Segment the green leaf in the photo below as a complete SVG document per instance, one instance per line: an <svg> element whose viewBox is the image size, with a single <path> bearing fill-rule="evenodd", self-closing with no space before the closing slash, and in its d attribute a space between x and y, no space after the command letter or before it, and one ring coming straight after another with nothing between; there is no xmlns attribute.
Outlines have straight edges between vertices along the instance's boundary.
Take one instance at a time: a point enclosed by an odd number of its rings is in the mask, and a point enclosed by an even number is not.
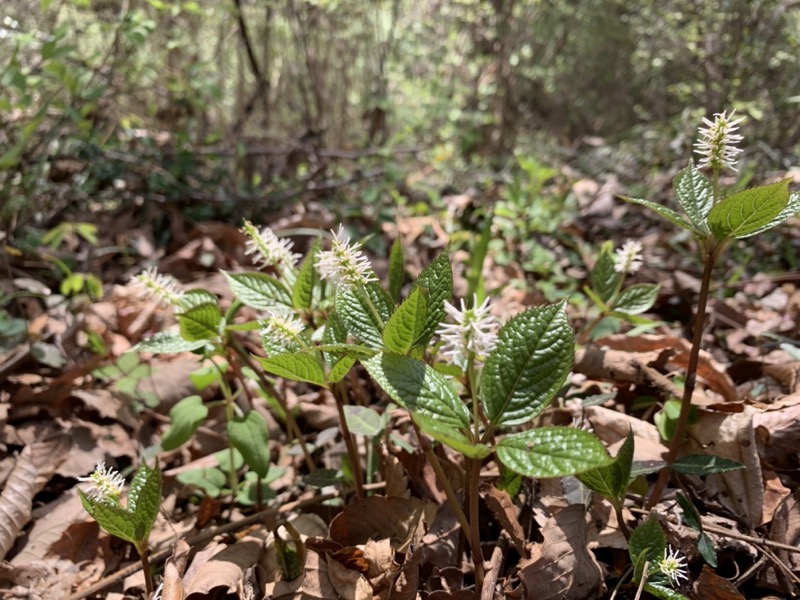
<svg viewBox="0 0 800 600"><path fill-rule="evenodd" d="M236 297L246 305L261 310L268 310L273 309L278 305L292 307L292 295L285 285L279 280L265 273L253 272L233 273L222 271L226 278L231 289Z"/></svg>
<svg viewBox="0 0 800 600"><path fill-rule="evenodd" d="M317 252L320 250L320 240L315 240L300 267L292 292L292 305L298 309L310 309L312 305L313 295L313 291L318 279L318 275L315 266Z"/></svg>
<svg viewBox="0 0 800 600"><path fill-rule="evenodd" d="M479 459L483 459L491 454L491 449L488 445L481 443L477 443L460 431L445 423L428 415L417 412L412 415L413 420L422 431L434 439L454 449L468 458Z"/></svg>
<svg viewBox="0 0 800 600"><path fill-rule="evenodd" d="M438 326L446 317L445 302L451 301L453 288L453 276L448 254L446 250L422 270L411 290L421 287L427 291L428 311L426 321L419 338L415 341L415 345L425 345L433 336Z"/></svg>
<svg viewBox="0 0 800 600"><path fill-rule="evenodd" d="M687 597L671 588L655 583L646 583L643 589L650 594L662 600L688 600Z"/></svg>
<svg viewBox="0 0 800 600"><path fill-rule="evenodd" d="M454 429L467 428L470 422L470 413L448 380L425 363L400 355L384 353L369 359L361 361L371 376L391 398L409 410L413 415L418 414L432 418Z"/></svg>
<svg viewBox="0 0 800 600"><path fill-rule="evenodd" d="M181 306L184 310L204 304L218 304L219 300L217 296L208 290L197 288L185 292L181 301Z"/></svg>
<svg viewBox="0 0 800 600"><path fill-rule="evenodd" d="M613 311L629 315L634 315L643 313L650 309L658 298L659 284L634 284L622 290L613 305Z"/></svg>
<svg viewBox="0 0 800 600"><path fill-rule="evenodd" d="M202 398L197 395L192 395L181 400L170 409L170 426L164 435L161 442L161 448L168 451L179 447L191 438L194 433L205 420L208 414L208 409L204 404Z"/></svg>
<svg viewBox="0 0 800 600"><path fill-rule="evenodd" d="M530 477L542 478L561 477L572 475L610 464L611 460L602 444L597 437L585 431L566 427L543 427L505 436L497 445L497 456L504 465L518 473Z"/></svg>
<svg viewBox="0 0 800 600"><path fill-rule="evenodd" d="M677 491L676 496L677 500L683 511L683 522L690 527L702 532L702 523L701 518L697 510L693 504L685 495Z"/></svg>
<svg viewBox="0 0 800 600"><path fill-rule="evenodd" d="M160 331L151 337L136 344L131 350L133 352L150 352L154 354L174 354L180 352L191 352L199 349L206 345L206 340L201 340L189 341L176 331Z"/></svg>
<svg viewBox="0 0 800 600"><path fill-rule="evenodd" d="M345 356L337 361L331 368L327 378L329 383L336 383L342 380L349 372L357 360L355 357L349 356Z"/></svg>
<svg viewBox="0 0 800 600"><path fill-rule="evenodd" d="M672 470L680 473L699 476L717 473L721 473L741 469L746 466L741 463L717 456L709 455L687 455L676 460L670 465Z"/></svg>
<svg viewBox="0 0 800 600"><path fill-rule="evenodd" d="M416 288L403 303L399 306L386 323L383 333L383 342L388 350L401 354L407 354L421 335L425 326L427 315L427 301L423 288Z"/></svg>
<svg viewBox="0 0 800 600"><path fill-rule="evenodd" d="M679 171L673 182L673 188L678 202L696 229L704 233L709 233L707 217L714 203L713 184L694 164L690 163L688 167Z"/></svg>
<svg viewBox="0 0 800 600"><path fill-rule="evenodd" d="M752 233L751 236L773 228L783 223L800 212L800 192L795 192L790 194L788 203L781 213L770 222Z"/></svg>
<svg viewBox="0 0 800 600"><path fill-rule="evenodd" d="M705 532L701 532L698 538L698 549L701 555L710 566L716 568L718 563L716 551L714 544L710 537Z"/></svg>
<svg viewBox="0 0 800 600"><path fill-rule="evenodd" d="M265 370L270 373L294 381L303 381L325 387L325 375L319 354L315 350L295 353L288 353L274 356L267 358L255 357Z"/></svg>
<svg viewBox="0 0 800 600"><path fill-rule="evenodd" d="M773 222L779 217L786 207L789 201L789 192L788 187L790 178L777 183L748 189L731 195L718 202L711 210L708 216L708 224L715 237L721 241L734 238L744 238L755 234L771 227Z"/></svg>
<svg viewBox="0 0 800 600"><path fill-rule="evenodd" d="M482 376L482 398L487 415L491 422L491 427L524 423L539 414L564 382L572 366L574 354L574 337L565 312L563 302L530 309L512 319L499 331L497 346L487 359Z"/></svg>
<svg viewBox="0 0 800 600"><path fill-rule="evenodd" d="M162 485L160 469L157 460L153 469L149 468L145 462L135 474L129 489L127 504L127 511L136 517L137 527L141 526L141 530L137 529L138 538L134 542L144 542L148 539L150 531L160 510L161 502L161 489Z"/></svg>
<svg viewBox="0 0 800 600"><path fill-rule="evenodd" d="M181 313L177 315L181 335L188 341L210 341L218 336L220 322L222 318L218 304L216 303L204 303L193 306Z"/></svg>
<svg viewBox="0 0 800 600"><path fill-rule="evenodd" d="M263 416L257 412L252 410L243 416L236 415L228 423L227 431L231 445L239 451L248 467L263 479L269 473L271 453L268 445L269 434L266 422Z"/></svg>
<svg viewBox="0 0 800 600"><path fill-rule="evenodd" d="M179 482L185 485L192 485L198 487L208 496L212 498L218 497L227 483L227 479L225 473L218 468L207 468L195 469L179 473L176 478Z"/></svg>
<svg viewBox="0 0 800 600"><path fill-rule="evenodd" d="M641 523L632 533L629 542L629 554L634 566L634 581L638 583L641 579L645 562L656 563L664 558L666 547L666 537L655 516L650 516L647 520Z"/></svg>
<svg viewBox="0 0 800 600"><path fill-rule="evenodd" d="M623 500L629 483L634 451L634 436L630 429L627 437L611 464L586 471L576 477L589 489L610 499L615 506Z"/></svg>
<svg viewBox="0 0 800 600"><path fill-rule="evenodd" d="M591 285L592 289L602 301L606 305L616 293L620 286L623 278L622 273L617 272L615 268L616 262L612 254L612 247L610 243L605 243L602 247L591 273Z"/></svg>
<svg viewBox="0 0 800 600"><path fill-rule="evenodd" d="M129 542L136 543L141 541L144 527L137 516L130 513L125 509L117 505L100 502L90 497L86 496L82 490L78 490L83 506L97 522L99 526L110 534Z"/></svg>
<svg viewBox="0 0 800 600"><path fill-rule="evenodd" d="M394 302L397 303L400 301L401 292L405 276L404 255L402 243L399 235L395 239L392 246L389 257L389 294Z"/></svg>
<svg viewBox="0 0 800 600"><path fill-rule="evenodd" d="M341 289L337 292L335 302L337 314L351 334L370 346L377 348L383 348L382 332L385 322L391 311L386 304L388 300L384 295L383 289L378 286L379 293L372 283L362 289L356 288L347 290Z"/></svg>
<svg viewBox="0 0 800 600"><path fill-rule="evenodd" d="M702 236L703 232L695 227L678 213L673 210L651 201L621 196L619 197L625 201L647 207L673 223L697 236Z"/></svg>
<svg viewBox="0 0 800 600"><path fill-rule="evenodd" d="M350 431L355 434L373 437L377 436L383 429L383 422L381 416L373 409L367 407L354 405L344 405L345 418Z"/></svg>

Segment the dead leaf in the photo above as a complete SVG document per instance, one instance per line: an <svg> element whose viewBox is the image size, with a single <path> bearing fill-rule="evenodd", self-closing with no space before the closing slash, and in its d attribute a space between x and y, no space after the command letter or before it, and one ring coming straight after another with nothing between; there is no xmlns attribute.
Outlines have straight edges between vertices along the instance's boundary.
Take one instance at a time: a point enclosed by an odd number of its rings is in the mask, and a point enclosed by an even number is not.
<svg viewBox="0 0 800 600"><path fill-rule="evenodd" d="M704 565L701 575L694 584L693 588L695 596L704 600L747 600L739 592L735 586L728 580L717 575L708 565Z"/></svg>
<svg viewBox="0 0 800 600"><path fill-rule="evenodd" d="M264 545L262 540L247 537L217 552L195 572L188 581L184 581L186 597L190 599L193 594L207 594L217 588L224 588L229 592L235 592L242 580L244 570L259 562Z"/></svg>
<svg viewBox="0 0 800 600"><path fill-rule="evenodd" d="M492 513L505 530L517 551L523 558L527 558L529 554L528 552L525 533L517 518L517 509L508 493L493 486L487 483L483 483L480 487L480 493Z"/></svg>

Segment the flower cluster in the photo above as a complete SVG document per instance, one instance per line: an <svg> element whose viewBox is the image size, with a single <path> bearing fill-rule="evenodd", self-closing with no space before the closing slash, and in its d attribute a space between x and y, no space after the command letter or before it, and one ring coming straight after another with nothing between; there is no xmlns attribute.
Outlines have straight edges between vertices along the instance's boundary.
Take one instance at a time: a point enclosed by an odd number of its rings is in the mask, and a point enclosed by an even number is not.
<svg viewBox="0 0 800 600"><path fill-rule="evenodd" d="M155 267L150 267L141 273L132 277L131 282L144 287L142 296L147 299L154 299L166 307L173 305L179 305L183 302L184 296L183 292L178 288L178 282L173 277L159 273Z"/></svg>
<svg viewBox="0 0 800 600"><path fill-rule="evenodd" d="M738 130L738 125L745 119L742 117L734 119L735 110L728 115L726 111L715 114L713 121L703 117L703 121L706 126L699 129L701 137L695 145L695 152L703 156L699 163L699 167L708 167L716 171L726 167L736 171L737 156L743 151L735 145L743 140L743 136L733 133Z"/></svg>
<svg viewBox="0 0 800 600"><path fill-rule="evenodd" d="M319 252L316 264L321 278L330 281L336 286L348 289L357 286L366 284L377 279L372 271L369 261L360 249L362 244L355 242L351 243L350 238L346 234L344 228L340 225L338 231L334 233L330 251L323 251Z"/></svg>
<svg viewBox="0 0 800 600"><path fill-rule="evenodd" d="M296 253L292 253L293 242L287 238L280 239L270 228L266 227L260 230L249 221L245 220L242 230L247 237L245 255L254 255L253 262L261 268L275 266L281 269L290 269L294 267L301 255Z"/></svg>
<svg viewBox="0 0 800 600"><path fill-rule="evenodd" d="M446 311L455 322L450 324L441 324L436 332L440 337L443 343L442 352L452 363L462 368L466 368L470 356L482 361L496 347L498 324L495 318L489 311L489 297L479 307L477 303L477 296L473 296L473 308L466 308L464 300L461 300L461 310L449 303L444 304Z"/></svg>
<svg viewBox="0 0 800 600"><path fill-rule="evenodd" d="M77 481L88 482L92 485L89 491L94 499L100 502L117 504L125 484L125 479L121 474L112 468L107 468L104 461L99 461L96 465L95 471L86 477L79 477Z"/></svg>
<svg viewBox="0 0 800 600"><path fill-rule="evenodd" d="M636 273L642 265L643 261L642 252L642 243L636 240L629 240L624 243L622 247L616 250L615 265L615 270L623 275Z"/></svg>
<svg viewBox="0 0 800 600"><path fill-rule="evenodd" d="M657 563L657 567L660 573L666 576L670 581L671 587L678 587L682 580L688 580L686 558L678 550L670 548L665 550L663 559Z"/></svg>
<svg viewBox="0 0 800 600"><path fill-rule="evenodd" d="M262 342L272 347L288 349L297 342L297 338L305 329L305 325L302 320L292 315L271 314L267 319L260 321Z"/></svg>

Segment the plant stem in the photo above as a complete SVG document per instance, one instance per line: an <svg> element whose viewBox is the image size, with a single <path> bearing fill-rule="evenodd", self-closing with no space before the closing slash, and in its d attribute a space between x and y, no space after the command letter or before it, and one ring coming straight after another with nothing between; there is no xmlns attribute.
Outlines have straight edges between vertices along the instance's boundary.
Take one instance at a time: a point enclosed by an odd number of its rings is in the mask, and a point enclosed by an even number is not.
<svg viewBox="0 0 800 600"><path fill-rule="evenodd" d="M717 249L711 248L705 250L704 263L704 269L695 317L692 343L679 415L666 459L667 465L661 470L657 481L646 505L647 509L652 509L660 500L670 475L670 465L674 462L685 435L692 403L692 398L696 383L698 365L706 314L706 309L713 269L718 253Z"/></svg>
<svg viewBox="0 0 800 600"><path fill-rule="evenodd" d="M344 406L346 397L346 389L341 381L333 385L333 391L336 403L340 424L341 431L345 442L355 482L357 494L358 498L365 498L365 494L363 486L363 476L360 463L360 458L356 444L348 426L344 411Z"/></svg>
<svg viewBox="0 0 800 600"><path fill-rule="evenodd" d="M479 489L481 462L481 459L469 459L470 467L468 497L469 509L470 533L473 561L475 569L476 589L481 590L483 585L484 575L484 559L480 543L479 516Z"/></svg>
<svg viewBox="0 0 800 600"><path fill-rule="evenodd" d="M145 581L146 594L148 598L153 594L154 588L154 584L148 556L148 543L146 539L143 542L134 544L139 554Z"/></svg>

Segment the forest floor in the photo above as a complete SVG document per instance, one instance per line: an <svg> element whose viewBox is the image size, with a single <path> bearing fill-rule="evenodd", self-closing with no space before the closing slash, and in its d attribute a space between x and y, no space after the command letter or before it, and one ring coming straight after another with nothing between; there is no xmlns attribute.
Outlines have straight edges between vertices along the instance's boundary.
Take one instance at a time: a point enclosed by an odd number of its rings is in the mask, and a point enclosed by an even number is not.
<svg viewBox="0 0 800 600"><path fill-rule="evenodd" d="M81 506L78 482L103 461L129 477L143 461L158 462L163 473L163 503L150 538L152 567L165 583L162 599L249 598L479 598L465 537L413 432L403 428L403 410L389 414L390 429L375 443L357 435L360 450L375 459L365 498L358 500L340 469L345 451L333 396L306 384L276 381L313 452L310 466L288 437L278 411L262 399L255 407L269 423L272 463L260 511L252 481L244 478L234 499L219 468L226 446L224 409L216 404L190 441L171 451L158 446L169 425L171 407L195 393L211 404L221 396L208 366L194 353L143 355L130 351L140 340L176 325L172 313L139 296L129 277L152 265L179 280L184 288L203 287L230 303L230 292L220 271L253 270L239 229L221 222L190 223L174 211L169 222L169 247L158 247L151 220L138 213L93 216L100 234L96 245L69 234L58 249L37 254L6 251L0 287L6 300L0 334L0 449L0 594L7 599L142 598L145 582L134 547L105 533ZM686 454L712 454L742 463L745 468L705 477L687 475L674 479L654 511L670 545L686 558L688 578L676 590L692 599L717 600L796 597L800 584L800 271L760 274L793 257L800 244L795 220L768 238L735 248L717 271L703 342L694 415L685 446ZM566 395L538 417L541 424L574 425L594 432L614 455L630 430L634 433L634 465L658 465L667 449L653 418L669 397L680 394L701 267L690 243L672 228L641 217L642 209L609 198L601 211L595 198L563 230L585 250L611 233L643 240L647 259L635 280L661 285L657 303L646 315L655 322L646 332L613 332L579 347ZM608 500L588 493L574 478L525 482L515 498L496 489L499 465L488 460L481 469L481 540L489 583L482 597L532 598L639 598L630 578L627 542ZM446 229L433 217L400 217L377 232L388 244L400 236L411 281L448 244ZM533 278L512 261L500 265L488 260L483 275L501 321L545 300ZM94 273L105 283L103 298L61 297L47 255L77 256L83 273ZM304 539L304 566L299 578L283 580L276 555L274 531L287 521ZM278 215L269 225L278 232L339 227L329 211L312 209ZM643 501L655 474L633 481L622 514L630 530L644 519ZM717 558L713 567L699 554L697 526L688 526L675 492L691 499ZM361 370L353 370L350 401L384 411L387 404ZM463 482L463 459L450 449L436 445L454 488ZM453 251L456 299L464 295L466 250ZM587 304L573 302L566 309L576 330L587 321ZM587 265L564 265L572 278L587 280ZM387 272L386 258L371 256L379 277ZM371 223L347 223L353 230L367 233ZM310 238L297 238L296 250L303 250Z"/></svg>

